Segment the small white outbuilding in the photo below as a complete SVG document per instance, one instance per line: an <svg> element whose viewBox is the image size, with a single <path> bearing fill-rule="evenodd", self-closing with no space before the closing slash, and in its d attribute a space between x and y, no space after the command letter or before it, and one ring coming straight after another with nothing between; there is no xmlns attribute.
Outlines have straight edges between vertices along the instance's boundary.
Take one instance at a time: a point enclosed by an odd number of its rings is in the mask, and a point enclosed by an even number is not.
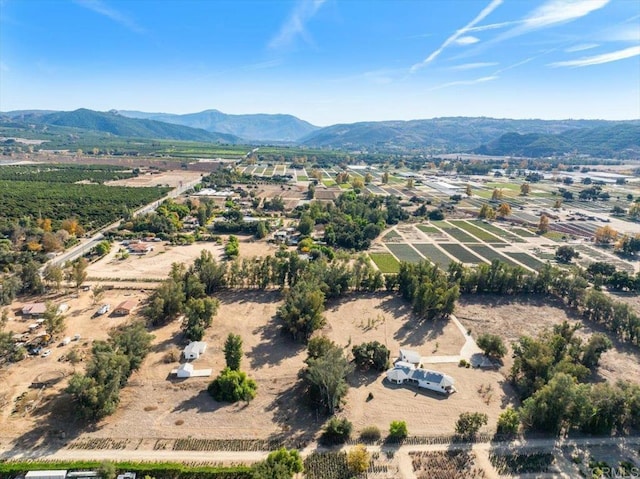
<svg viewBox="0 0 640 479"><path fill-rule="evenodd" d="M416 365L420 365L422 357L418 352L411 350L404 349L400 349L400 356L399 361Z"/></svg>
<svg viewBox="0 0 640 479"><path fill-rule="evenodd" d="M189 363L185 363L180 365L177 369L172 370L171 373L175 375L179 378L202 377L208 377L212 374L212 369L202 369L198 370L194 369L193 364Z"/></svg>
<svg viewBox="0 0 640 479"><path fill-rule="evenodd" d="M192 342L184 348L183 353L184 357L188 360L197 359L206 351L207 345L204 341L195 341Z"/></svg>
<svg viewBox="0 0 640 479"><path fill-rule="evenodd" d="M39 471L28 471L25 476L25 479L65 479L68 470L41 470Z"/></svg>

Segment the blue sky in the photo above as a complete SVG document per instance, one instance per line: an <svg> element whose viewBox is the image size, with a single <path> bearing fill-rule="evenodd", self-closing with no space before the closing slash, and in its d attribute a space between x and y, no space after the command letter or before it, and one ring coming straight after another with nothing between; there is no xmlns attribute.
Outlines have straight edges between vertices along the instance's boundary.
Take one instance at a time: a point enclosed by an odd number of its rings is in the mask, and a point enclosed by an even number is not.
<svg viewBox="0 0 640 479"><path fill-rule="evenodd" d="M290 113L318 125L360 121L401 120L447 116L481 116L523 118L589 118L622 119L640 118L640 1L636 0L246 0L47 0L0 0L0 109L128 109L182 113L214 108L227 113Z"/></svg>

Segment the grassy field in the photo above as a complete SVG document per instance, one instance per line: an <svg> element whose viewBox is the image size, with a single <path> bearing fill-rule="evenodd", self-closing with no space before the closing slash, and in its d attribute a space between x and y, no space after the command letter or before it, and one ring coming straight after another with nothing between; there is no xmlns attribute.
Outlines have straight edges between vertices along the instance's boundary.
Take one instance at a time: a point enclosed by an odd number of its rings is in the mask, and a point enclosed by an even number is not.
<svg viewBox="0 0 640 479"><path fill-rule="evenodd" d="M423 259L418 252L409 245L404 243L402 244L388 244L387 246L389 249L400 261L404 261L412 263L417 263Z"/></svg>
<svg viewBox="0 0 640 479"><path fill-rule="evenodd" d="M383 241L388 242L396 242L401 240L402 239L401 235L396 232L395 230L391 230L383 237Z"/></svg>
<svg viewBox="0 0 640 479"><path fill-rule="evenodd" d="M544 266L543 262L525 253L515 252L508 252L504 254L506 254L517 261L527 266L536 270Z"/></svg>
<svg viewBox="0 0 640 479"><path fill-rule="evenodd" d="M415 244L414 247L431 262L437 265L441 268L446 270L453 259L450 258L444 253L434 245L430 244Z"/></svg>
<svg viewBox="0 0 640 479"><path fill-rule="evenodd" d="M381 272L385 274L390 273L397 273L399 270L399 262L392 254L386 253L370 253L369 255L371 259L376 265Z"/></svg>
<svg viewBox="0 0 640 479"><path fill-rule="evenodd" d="M485 223L481 221L471 221L470 223L495 235L500 238L504 238L511 242L516 242L521 243L525 242L523 239L490 223Z"/></svg>
<svg viewBox="0 0 640 479"><path fill-rule="evenodd" d="M485 261L480 258L460 245L456 244L439 244L443 249L463 263L475 264L484 263Z"/></svg>
<svg viewBox="0 0 640 479"><path fill-rule="evenodd" d="M489 243L504 243L504 241L485 230L465 221L452 221L451 223L461 228L467 232L478 238L483 241Z"/></svg>
<svg viewBox="0 0 640 479"><path fill-rule="evenodd" d="M433 226L424 225L420 224L422 225L417 225L417 228L421 231L427 234L438 233L440 232L437 228Z"/></svg>
<svg viewBox="0 0 640 479"><path fill-rule="evenodd" d="M470 249L487 259L488 261L492 261L495 259L502 261L511 265L517 265L515 263L505 256L499 253L488 246L484 245L469 245Z"/></svg>

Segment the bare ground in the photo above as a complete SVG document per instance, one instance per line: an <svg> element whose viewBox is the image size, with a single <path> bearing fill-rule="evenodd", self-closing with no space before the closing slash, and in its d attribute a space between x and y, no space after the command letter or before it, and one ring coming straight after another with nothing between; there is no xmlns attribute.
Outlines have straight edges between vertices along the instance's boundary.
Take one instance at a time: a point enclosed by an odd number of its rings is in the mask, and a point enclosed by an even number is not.
<svg viewBox="0 0 640 479"><path fill-rule="evenodd" d="M560 302L541 296L504 297L489 295L463 296L457 305L455 314L462 323L472 331L472 335L476 337L483 333L499 334L508 346L509 351L505 358L505 364L502 369L507 375L512 363L511 355L512 349L511 345L522 335L536 336L546 329L550 329L555 325L565 321L583 324L578 333L584 340L595 332L608 333L597 325L584 322ZM640 353L635 349L619 341L609 334L614 347L602 355L596 380L631 380L640 383Z"/></svg>
<svg viewBox="0 0 640 479"><path fill-rule="evenodd" d="M258 395L250 404L216 404L205 390L211 378L171 379L170 372L178 363L166 363L163 358L168 349L184 346L184 341L176 323L156 329L153 350L122 391L118 411L92 428L82 428L73 418L66 395L59 392L68 380L62 379L58 386L44 392L52 397L46 406L24 417L5 413L0 424L0 437L7 439L22 434L25 441L49 440L64 433L64 442L76 437L144 438L201 437L226 439L263 438L285 435L290 438L309 439L318 433L326 417L305 405L298 373L304 366L306 348L282 334L274 314L281 303L279 292L243 292L220 294L221 307L206 337L208 351L194 364L198 368L212 368L215 374L224 367L223 343L229 332L242 335L245 354L242 367L258 384ZM455 377L458 392L448 397L404 387L390 386L383 379L384 373L355 372L348 378L351 385L342 414L353 422L357 430L372 424L385 431L392 420L407 420L411 434L422 435L453 433L456 418L461 412L472 410L486 412L492 425L513 394L499 372L460 368L455 364L438 364L437 369ZM382 294L364 294L330 304L326 314L328 322L325 333L349 352L352 344L375 340L386 343L395 355L400 346L411 347L426 355L457 354L464 341L456 327L447 323L414 323L409 310L399 298ZM15 384L16 396L29 385L24 382ZM480 393L481 386L490 392Z"/></svg>

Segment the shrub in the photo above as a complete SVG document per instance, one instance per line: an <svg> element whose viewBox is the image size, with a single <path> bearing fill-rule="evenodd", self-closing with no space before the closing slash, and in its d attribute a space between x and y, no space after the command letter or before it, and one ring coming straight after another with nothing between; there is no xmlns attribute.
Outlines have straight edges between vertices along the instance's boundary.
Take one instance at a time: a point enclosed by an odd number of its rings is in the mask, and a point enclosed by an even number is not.
<svg viewBox="0 0 640 479"><path fill-rule="evenodd" d="M237 402L241 400L248 401L252 400L256 396L257 384L253 380L248 378L246 373L225 368L221 373L208 387L208 391L217 402Z"/></svg>
<svg viewBox="0 0 640 479"><path fill-rule="evenodd" d="M172 347L163 355L163 359L164 363L168 363L167 364L179 361L181 355L181 351L177 348L176 347Z"/></svg>
<svg viewBox="0 0 640 479"><path fill-rule="evenodd" d="M393 440L402 440L408 436L408 432L407 425L405 421L392 421L390 425L389 434L389 438Z"/></svg>
<svg viewBox="0 0 640 479"><path fill-rule="evenodd" d="M353 426L352 423L345 418L332 417L325 426L323 433L320 439L321 443L328 445L341 444L347 441L351 434Z"/></svg>
<svg viewBox="0 0 640 479"><path fill-rule="evenodd" d="M368 426L361 431L360 435L360 439L365 442L373 442L378 441L381 437L381 432L379 428L375 426Z"/></svg>
<svg viewBox="0 0 640 479"><path fill-rule="evenodd" d="M460 359L459 363L458 364L459 367L468 367L469 362L465 359Z"/></svg>
<svg viewBox="0 0 640 479"><path fill-rule="evenodd" d="M504 412L500 414L497 424L497 433L500 434L513 435L517 433L520 425L520 419L518 413L514 409L509 407Z"/></svg>
<svg viewBox="0 0 640 479"><path fill-rule="evenodd" d="M465 412L460 414L459 418L456 423L456 433L467 439L473 438L482 426L487 424L488 420L488 416L483 413L473 413Z"/></svg>
<svg viewBox="0 0 640 479"><path fill-rule="evenodd" d="M347 457L347 463L350 471L354 474L361 474L367 471L369 467L370 463L371 457L365 446L358 444L349 451Z"/></svg>

